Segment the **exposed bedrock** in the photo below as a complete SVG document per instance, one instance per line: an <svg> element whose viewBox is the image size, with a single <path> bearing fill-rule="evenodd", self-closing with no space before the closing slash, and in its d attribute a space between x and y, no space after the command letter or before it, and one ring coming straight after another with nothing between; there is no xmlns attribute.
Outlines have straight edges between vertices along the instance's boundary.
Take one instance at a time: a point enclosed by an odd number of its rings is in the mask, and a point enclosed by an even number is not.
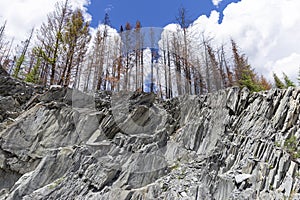
<svg viewBox="0 0 300 200"><path fill-rule="evenodd" d="M232 88L201 96L183 96L161 101L155 94L139 93L123 93L99 92L92 95L65 88L55 87L44 91L37 86L29 85L9 77L1 72L0 101L0 129L0 194L2 199L108 199L200 199L300 199L300 172L299 168L300 158L299 140L300 134L299 124L300 100L300 88L291 88L284 90L273 89L269 91L250 94L247 89Z"/></svg>

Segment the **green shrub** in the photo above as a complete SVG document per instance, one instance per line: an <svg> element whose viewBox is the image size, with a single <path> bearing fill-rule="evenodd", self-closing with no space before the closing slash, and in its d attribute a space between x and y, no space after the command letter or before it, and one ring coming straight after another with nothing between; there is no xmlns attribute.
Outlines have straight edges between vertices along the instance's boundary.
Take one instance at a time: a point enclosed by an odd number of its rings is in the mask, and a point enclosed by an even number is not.
<svg viewBox="0 0 300 200"><path fill-rule="evenodd" d="M288 153L292 154L291 155L294 159L299 158L300 158L300 150L299 152L297 145L298 147L298 142L296 136L292 135L291 137L287 139L284 143L284 146Z"/></svg>

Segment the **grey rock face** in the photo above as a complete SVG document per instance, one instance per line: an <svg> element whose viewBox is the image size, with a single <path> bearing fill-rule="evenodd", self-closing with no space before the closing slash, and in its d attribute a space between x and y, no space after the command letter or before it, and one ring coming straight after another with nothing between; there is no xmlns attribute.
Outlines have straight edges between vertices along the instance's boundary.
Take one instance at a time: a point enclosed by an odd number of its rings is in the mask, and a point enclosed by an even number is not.
<svg viewBox="0 0 300 200"><path fill-rule="evenodd" d="M9 75L1 65L0 66L0 76L9 76Z"/></svg>
<svg viewBox="0 0 300 200"><path fill-rule="evenodd" d="M6 71L0 66L0 123L6 122L8 124L10 123L19 115L26 105L24 104L28 103L33 96L39 93L43 93L43 88L40 86L38 86L26 83L14 78L10 77ZM3 125L0 125L0 131L4 128L5 124L1 124Z"/></svg>
<svg viewBox="0 0 300 200"><path fill-rule="evenodd" d="M200 199L300 199L299 143L299 110L299 88L291 88L284 90L273 89L267 92L249 94L247 89L232 88L203 96L183 96L168 100L158 99L154 94L101 92L91 95L65 88L53 87L45 93L37 96L33 95L24 102L15 101L14 94L0 93L0 109L13 113L18 108L18 115L9 123L5 125L0 133L0 198L9 200L20 199L108 199ZM10 106L5 107L2 102L10 102Z"/></svg>

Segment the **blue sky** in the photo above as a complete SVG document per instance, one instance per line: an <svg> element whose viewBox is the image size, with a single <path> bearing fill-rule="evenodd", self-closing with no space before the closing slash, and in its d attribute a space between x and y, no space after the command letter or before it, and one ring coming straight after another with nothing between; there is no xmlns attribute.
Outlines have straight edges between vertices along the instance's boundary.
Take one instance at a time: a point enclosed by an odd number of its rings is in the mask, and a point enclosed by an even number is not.
<svg viewBox="0 0 300 200"><path fill-rule="evenodd" d="M171 23L176 22L175 17L180 7L184 7L188 11L188 15L192 21L199 17L201 15L209 15L212 10L216 10L222 13L223 9L229 4L233 2L237 2L240 0L224 0L217 6L213 5L212 0L146 0L148 1L142 0L91 0L91 3L88 8L88 12L92 15L92 26L97 27L98 23L102 21L104 17L105 11L108 11L110 16L111 24L114 28L119 29L120 26L125 24L128 20L131 24L135 24L136 20L140 20L143 27L163 27Z"/></svg>

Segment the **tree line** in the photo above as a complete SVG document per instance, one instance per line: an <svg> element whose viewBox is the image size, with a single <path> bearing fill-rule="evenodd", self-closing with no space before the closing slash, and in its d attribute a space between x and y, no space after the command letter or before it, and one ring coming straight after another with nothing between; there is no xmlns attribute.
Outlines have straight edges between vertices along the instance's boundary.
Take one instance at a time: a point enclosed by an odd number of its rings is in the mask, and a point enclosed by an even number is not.
<svg viewBox="0 0 300 200"><path fill-rule="evenodd" d="M90 23L84 19L83 11L79 9L72 9L68 0L56 4L54 11L48 14L47 19L37 30L32 29L27 39L18 46L18 50L13 52L12 45L13 41L5 41L5 22L0 28L0 64L13 76L29 82L46 86L53 85L58 85L80 89L85 91L106 90L116 91L125 90L137 90L158 93L162 97L169 98L184 94L202 94L215 91L232 86L247 87L253 92L270 89L273 85L262 75L258 75L248 62L246 55L241 52L234 40L229 41L229 45L216 46L211 38L207 37L204 33L198 33L197 40L192 36L185 8L180 8L176 19L178 23L176 30L169 31L163 30L157 33L155 28L148 28L146 33L139 20L134 27L128 22L117 31L112 29L108 13L106 13L102 24L98 27L94 36L91 35ZM285 84L274 74L275 87L282 88L295 85L284 75Z"/></svg>
<svg viewBox="0 0 300 200"><path fill-rule="evenodd" d="M18 46L19 50L12 59L4 58L4 62L1 64L16 78L20 78L26 81L44 85L51 85L56 84L66 86L74 86L77 84L75 78L84 62L85 57L91 37L90 32L90 23L85 21L83 15L83 11L79 9L72 10L68 0L56 4L55 9L52 13L48 14L47 21L43 23L36 33L36 39L32 45L34 29L31 30L30 35L22 44ZM1 50L6 52L8 50ZM3 58L4 54L0 57Z"/></svg>

